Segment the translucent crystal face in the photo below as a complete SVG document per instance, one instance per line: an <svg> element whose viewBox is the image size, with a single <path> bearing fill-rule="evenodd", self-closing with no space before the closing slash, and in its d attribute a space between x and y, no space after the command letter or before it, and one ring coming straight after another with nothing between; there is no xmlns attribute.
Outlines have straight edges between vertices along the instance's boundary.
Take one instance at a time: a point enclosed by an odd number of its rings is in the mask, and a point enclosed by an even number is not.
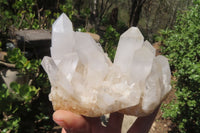
<svg viewBox="0 0 200 133"><path fill-rule="evenodd" d="M68 53L73 51L75 47L75 43L73 27L71 22L68 17L64 14L62 14L54 23L52 27L52 40L51 55L57 65L62 58L62 57Z"/></svg>
<svg viewBox="0 0 200 133"><path fill-rule="evenodd" d="M129 73L133 62L133 58L135 54L136 50L140 49L143 45L144 39L141 33L138 28L134 27L131 27L124 33L120 36L120 38L114 61L114 65L115 64L120 67L121 71L127 73Z"/></svg>
<svg viewBox="0 0 200 133"><path fill-rule="evenodd" d="M164 56L155 57L155 50L148 41L144 42L144 38L137 27L132 27L120 36L120 39L113 64L104 52L99 44L97 44L89 34L80 32L74 32L71 21L69 19L64 13L54 22L52 30L52 38L51 57L43 57L42 65L47 73L51 83L52 88L49 97L52 102L55 109L65 109L80 114L88 116L99 116L104 114L121 110L123 113L140 116L150 113L157 107L171 89L170 82L171 76L168 61Z"/></svg>

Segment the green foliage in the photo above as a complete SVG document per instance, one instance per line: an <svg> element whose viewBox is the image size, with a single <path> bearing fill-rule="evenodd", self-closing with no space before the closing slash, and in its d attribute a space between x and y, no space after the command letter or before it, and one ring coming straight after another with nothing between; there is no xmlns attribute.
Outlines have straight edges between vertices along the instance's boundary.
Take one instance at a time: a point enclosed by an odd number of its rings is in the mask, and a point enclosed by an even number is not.
<svg viewBox="0 0 200 133"><path fill-rule="evenodd" d="M112 26L108 26L106 30L104 35L103 36L103 37L100 41L100 42L103 46L105 52L108 53L108 57L113 61L114 59L116 50L120 35Z"/></svg>
<svg viewBox="0 0 200 133"><path fill-rule="evenodd" d="M39 90L38 88L37 90L35 86L32 86L25 84L22 85L15 82L12 82L10 85L10 87L14 93L16 97L19 101L23 101L24 103L25 104L30 103L33 97L36 96Z"/></svg>
<svg viewBox="0 0 200 133"><path fill-rule="evenodd" d="M38 29L39 27L38 19L34 19L36 18L36 15L33 8L36 6L36 2L33 0L20 1L16 1L10 2L6 0L4 0L0 2L1 8L0 7L1 15L1 25L0 29L3 31L7 30L8 26L13 25L18 28L25 28Z"/></svg>
<svg viewBox="0 0 200 133"><path fill-rule="evenodd" d="M46 127L42 132L52 129L52 124L50 120L49 113L52 109L50 104L48 100L48 96L49 90L50 85L46 75L43 72L40 67L40 60L28 60L19 49L14 49L9 51L8 52L7 61L14 64L19 74L18 75L19 78L23 78L23 83L12 82L8 87L3 83L0 87L0 132L6 133L9 132L33 132L36 130L35 127L39 126Z"/></svg>
<svg viewBox="0 0 200 133"><path fill-rule="evenodd" d="M14 82L10 84L11 89L10 90L7 88L5 84L3 84L1 85L0 94L1 94L0 101L0 113L3 114L3 119L0 120L0 131L4 133L4 132L6 133L12 131L13 131L17 132L19 129L21 120L23 120L22 116L19 114L23 113L27 113L26 114L31 111L31 103L33 99L38 93L39 89L37 89L33 86L25 85L21 85Z"/></svg>
<svg viewBox="0 0 200 133"><path fill-rule="evenodd" d="M20 50L21 49L14 48L16 49L10 50L8 52L8 56L6 57L8 61L9 62L13 64L15 64L16 68L21 72L19 73L26 74L30 74L28 75L33 74L35 78L38 73L39 69L38 69L41 63L41 60L29 60L24 56Z"/></svg>
<svg viewBox="0 0 200 133"><path fill-rule="evenodd" d="M164 45L162 49L162 53L164 53L169 59L170 64L173 72L173 76L175 77L177 81L175 85L176 93L177 100L168 105L165 105L164 110L164 117L170 117L177 125L180 132L184 133L188 132L199 133L200 131L200 115L199 117L200 108L200 51L200 0L195 0L193 7L179 15L178 16L176 24L173 30L165 30L161 31L161 35L158 39L162 41Z"/></svg>
<svg viewBox="0 0 200 133"><path fill-rule="evenodd" d="M0 3L0 20L1 18L0 25L0 31L3 32L7 32L7 31L11 25L18 29L43 29L50 28L55 19L63 12L67 14L71 20L73 15L74 15L76 11L73 8L72 0L68 0L64 2L66 3L60 4L59 1L53 0L48 1L49 3L44 2L46 1L30 0L15 0L11 1L5 0L1 0ZM51 10L52 9L51 5L53 5L55 9Z"/></svg>
<svg viewBox="0 0 200 133"><path fill-rule="evenodd" d="M77 13L78 12L74 9L73 5L73 1L71 0L65 0L65 3L64 4L60 4L60 9L62 12L67 14L67 15L70 19L71 21L73 16L73 15Z"/></svg>

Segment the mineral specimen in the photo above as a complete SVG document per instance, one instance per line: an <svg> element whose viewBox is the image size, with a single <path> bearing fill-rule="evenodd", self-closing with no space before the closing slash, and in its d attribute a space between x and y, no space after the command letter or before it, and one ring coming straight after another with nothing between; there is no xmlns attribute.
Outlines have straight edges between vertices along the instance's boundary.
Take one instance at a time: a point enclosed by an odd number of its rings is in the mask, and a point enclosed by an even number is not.
<svg viewBox="0 0 200 133"><path fill-rule="evenodd" d="M168 60L163 56L155 56L155 50L148 41L144 41L144 38L137 27L132 27L120 36L120 38L114 61L114 63L112 63L99 44L95 42L89 34L80 32L74 32L72 24L68 17L63 13L54 23L52 29L52 38L51 57L44 57L42 63L43 67L47 73L52 86L49 98L52 102L54 109L56 110L60 109L69 110L75 113L91 117L100 116L109 113L118 111L122 113L138 116L143 116L152 112L163 100L171 89L170 82L171 75Z"/></svg>

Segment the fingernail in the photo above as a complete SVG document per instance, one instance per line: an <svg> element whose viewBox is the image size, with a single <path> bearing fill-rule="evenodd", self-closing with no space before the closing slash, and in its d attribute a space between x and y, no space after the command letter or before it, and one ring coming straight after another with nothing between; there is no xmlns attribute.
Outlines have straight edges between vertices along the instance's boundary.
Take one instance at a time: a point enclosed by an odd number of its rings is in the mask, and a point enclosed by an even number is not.
<svg viewBox="0 0 200 133"><path fill-rule="evenodd" d="M62 127L65 128L67 128L66 124L62 121L54 120L55 122L56 123Z"/></svg>

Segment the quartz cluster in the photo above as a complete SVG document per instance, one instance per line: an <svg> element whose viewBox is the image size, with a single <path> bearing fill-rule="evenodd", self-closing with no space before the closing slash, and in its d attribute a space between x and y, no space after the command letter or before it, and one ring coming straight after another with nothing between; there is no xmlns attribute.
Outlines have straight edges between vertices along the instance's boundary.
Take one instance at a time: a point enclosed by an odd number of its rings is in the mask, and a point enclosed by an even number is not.
<svg viewBox="0 0 200 133"><path fill-rule="evenodd" d="M62 14L54 23L52 29L52 38L51 57L44 57L41 64L47 73L52 86L49 98L52 103L55 110L61 109L68 110L78 114L93 117L117 111L126 114L138 116L143 116L152 112L163 100L171 89L170 82L171 76L168 61L164 56L155 56L155 50L149 42L144 40L143 36L137 27L131 27L119 37L120 39L113 64L110 60L107 55L103 50L100 44L96 43L92 37L88 33L77 32L73 31L73 27L71 22L65 14Z"/></svg>

